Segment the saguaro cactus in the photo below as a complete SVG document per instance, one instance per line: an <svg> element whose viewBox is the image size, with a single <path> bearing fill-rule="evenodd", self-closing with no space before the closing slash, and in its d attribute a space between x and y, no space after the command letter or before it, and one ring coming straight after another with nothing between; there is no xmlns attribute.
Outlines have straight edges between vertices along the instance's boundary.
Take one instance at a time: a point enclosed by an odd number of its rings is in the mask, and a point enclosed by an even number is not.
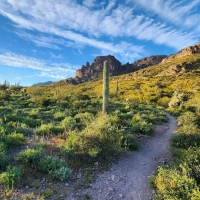
<svg viewBox="0 0 200 200"><path fill-rule="evenodd" d="M102 90L103 95L103 99L102 112L104 114L108 112L108 108L109 92L109 65L107 59L105 62L104 60L103 75L103 92Z"/></svg>
<svg viewBox="0 0 200 200"><path fill-rule="evenodd" d="M118 79L116 82L115 93L117 99L118 96Z"/></svg>

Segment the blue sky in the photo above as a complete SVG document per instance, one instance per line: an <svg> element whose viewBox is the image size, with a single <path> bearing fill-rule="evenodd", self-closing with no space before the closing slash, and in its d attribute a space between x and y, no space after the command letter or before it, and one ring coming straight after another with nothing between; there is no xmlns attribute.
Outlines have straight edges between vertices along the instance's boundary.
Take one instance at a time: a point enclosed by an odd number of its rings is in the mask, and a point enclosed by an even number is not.
<svg viewBox="0 0 200 200"><path fill-rule="evenodd" d="M183 48L193 45L200 41L200 0L112 0L9 0L0 0L0 83L3 83L5 79L12 84L19 83L24 86L28 86L38 82L52 81L56 81L70 77L74 77L76 69L80 68L87 61L92 62L96 56L106 55L110 54L115 56L122 64L128 62L132 63L136 60L152 55L164 54L169 55L175 53Z"/></svg>

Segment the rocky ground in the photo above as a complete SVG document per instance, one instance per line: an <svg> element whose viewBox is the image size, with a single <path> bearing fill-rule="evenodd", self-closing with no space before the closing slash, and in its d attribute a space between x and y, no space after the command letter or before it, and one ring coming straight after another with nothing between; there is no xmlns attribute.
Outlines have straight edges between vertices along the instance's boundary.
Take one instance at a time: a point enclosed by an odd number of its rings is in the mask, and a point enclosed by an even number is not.
<svg viewBox="0 0 200 200"><path fill-rule="evenodd" d="M109 171L103 173L99 175L94 183L90 184L90 187L84 190L80 190L75 193L70 193L65 200L91 199L94 200L116 200L120 199L129 200L148 200L153 198L155 192L151 189L149 184L150 176L156 172L157 166L170 163L171 161L171 154L169 141L172 135L176 129L176 119L168 114L169 122L162 125L157 125L155 129L154 137L146 137L141 140L141 146L138 151L130 152L126 158L120 159L117 164L113 164Z"/></svg>

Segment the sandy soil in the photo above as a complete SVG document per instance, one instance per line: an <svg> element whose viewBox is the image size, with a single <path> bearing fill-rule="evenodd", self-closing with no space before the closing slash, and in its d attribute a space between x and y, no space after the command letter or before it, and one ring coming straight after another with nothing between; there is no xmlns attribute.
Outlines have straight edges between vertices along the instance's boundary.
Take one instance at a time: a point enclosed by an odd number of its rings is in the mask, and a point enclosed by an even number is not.
<svg viewBox="0 0 200 200"><path fill-rule="evenodd" d="M171 155L169 142L171 135L175 132L176 128L176 119L168 114L169 121L162 125L157 125L155 128L155 134L151 137L146 138L141 141L141 146L138 151L130 152L128 156L119 160L118 164L113 164L109 171L99 175L94 183L92 183L90 188L83 190L81 190L75 194L71 193L65 200L87 199L86 196L90 195L92 200L116 200L120 199L129 200L146 200L153 199L154 191L150 188L149 183L150 176L156 172L156 167L165 163L169 163L171 160ZM85 196L85 198L77 198L80 196Z"/></svg>

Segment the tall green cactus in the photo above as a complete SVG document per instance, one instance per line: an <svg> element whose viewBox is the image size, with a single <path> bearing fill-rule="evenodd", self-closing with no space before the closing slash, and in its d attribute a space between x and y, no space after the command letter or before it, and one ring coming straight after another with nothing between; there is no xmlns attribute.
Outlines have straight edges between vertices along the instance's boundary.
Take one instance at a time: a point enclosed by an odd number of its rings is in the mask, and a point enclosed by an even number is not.
<svg viewBox="0 0 200 200"><path fill-rule="evenodd" d="M116 82L115 93L117 99L118 96L118 79Z"/></svg>
<svg viewBox="0 0 200 200"><path fill-rule="evenodd" d="M107 59L105 62L104 60L103 75L103 92L102 90L103 95L103 99L102 112L104 114L108 112L108 108L109 92L109 65Z"/></svg>

